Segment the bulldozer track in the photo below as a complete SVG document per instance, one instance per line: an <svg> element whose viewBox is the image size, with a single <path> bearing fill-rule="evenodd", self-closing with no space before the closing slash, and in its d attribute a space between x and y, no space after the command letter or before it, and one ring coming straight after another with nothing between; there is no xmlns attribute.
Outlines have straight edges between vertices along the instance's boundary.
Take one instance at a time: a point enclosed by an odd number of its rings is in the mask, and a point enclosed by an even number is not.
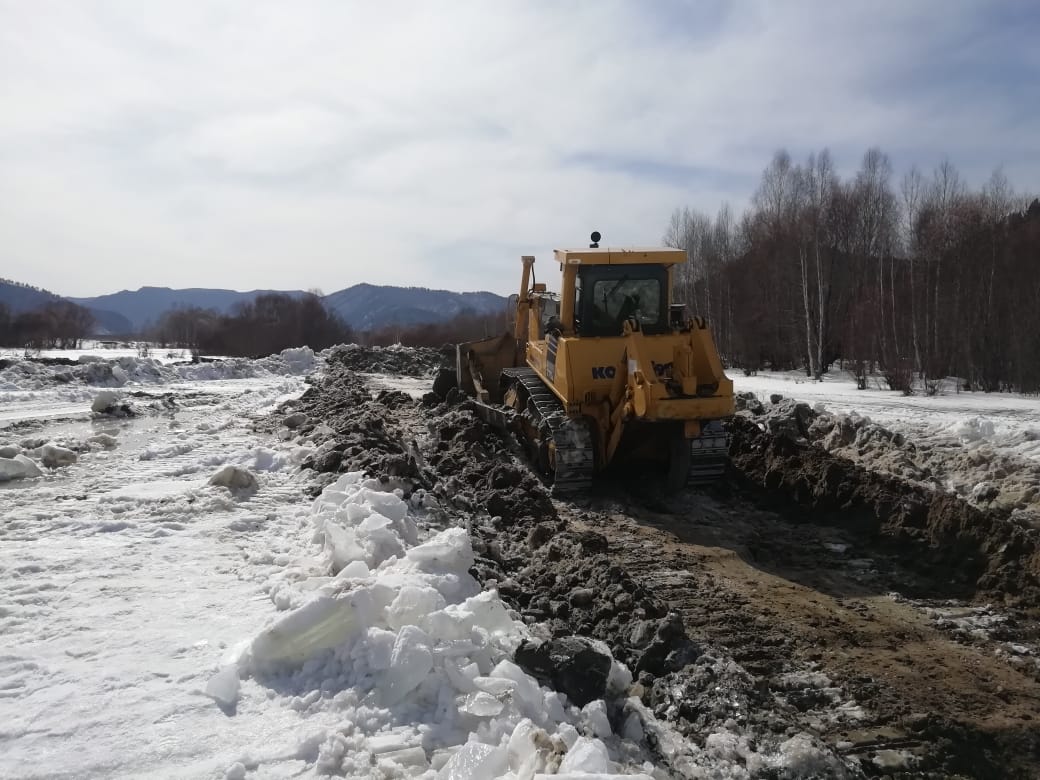
<svg viewBox="0 0 1040 780"><path fill-rule="evenodd" d="M690 440L690 464L687 485L693 487L711 485L723 477L728 463L729 437L720 422L712 421L705 425L701 435Z"/></svg>
<svg viewBox="0 0 1040 780"><path fill-rule="evenodd" d="M551 491L554 496L577 495L591 488L595 467L594 445L588 426L581 421L568 415L562 403L533 368L526 367L503 369L503 376L510 377L523 386L528 395L528 411L536 428L547 425L551 434L555 452L555 472ZM686 484L692 488L712 485L724 476L728 460L729 436L720 423L709 422L700 436L689 440L690 458Z"/></svg>
<svg viewBox="0 0 1040 780"><path fill-rule="evenodd" d="M514 379L523 386L528 395L527 413L531 415L535 427L548 426L555 451L555 469L551 491L554 496L565 496L586 493L591 487L595 464L593 441L588 427L581 420L570 417L557 397L532 368L521 367L505 369L502 374Z"/></svg>

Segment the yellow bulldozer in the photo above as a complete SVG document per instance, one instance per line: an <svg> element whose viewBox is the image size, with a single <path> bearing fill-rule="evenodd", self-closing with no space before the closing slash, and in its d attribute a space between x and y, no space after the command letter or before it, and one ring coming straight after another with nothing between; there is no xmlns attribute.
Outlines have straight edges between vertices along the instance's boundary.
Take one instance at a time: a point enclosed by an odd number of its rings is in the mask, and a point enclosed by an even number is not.
<svg viewBox="0 0 1040 780"><path fill-rule="evenodd" d="M594 232L589 248L554 250L563 278L558 294L535 280L534 256L522 256L522 277L512 330L501 336L457 345L457 380L460 389L477 400L481 417L498 426L520 432L539 471L551 482L554 496L585 493L595 474L621 459L653 464L670 492L689 484L708 484L723 474L728 458L728 436L721 423L734 413L733 383L725 374L714 342L703 318L686 318L684 305L671 303L675 267L688 260L684 250L669 248L600 248L600 234Z"/></svg>

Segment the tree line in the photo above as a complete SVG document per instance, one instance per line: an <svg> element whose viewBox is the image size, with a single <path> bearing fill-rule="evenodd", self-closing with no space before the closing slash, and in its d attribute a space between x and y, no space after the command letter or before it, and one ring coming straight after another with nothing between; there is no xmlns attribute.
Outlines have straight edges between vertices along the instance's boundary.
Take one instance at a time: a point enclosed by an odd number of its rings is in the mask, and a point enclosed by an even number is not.
<svg viewBox="0 0 1040 780"><path fill-rule="evenodd" d="M311 293L293 296L279 293L259 295L254 300L236 305L230 314L221 314L214 310L192 307L177 308L164 313L157 324L146 336L161 347L179 347L216 355L257 357L276 353L289 347L308 346L318 351L337 344L353 342L355 338L353 330L337 316L327 309L318 295Z"/></svg>
<svg viewBox="0 0 1040 780"><path fill-rule="evenodd" d="M711 321L719 347L729 362L750 372L766 366L776 369L802 368L817 379L838 359L852 369L863 387L870 372L881 372L891 388L911 393L915 376L923 380L927 392L935 392L944 376L962 377L965 389L1040 392L1040 201L1016 193L999 168L981 189L971 190L948 160L926 175L915 167L896 180L889 158L879 148L868 149L855 176L843 180L826 149L797 164L786 151L778 151L765 169L749 209L737 219L725 204L713 218L686 207L673 211L663 241L686 250L691 261L680 268L674 279L676 298Z"/></svg>
<svg viewBox="0 0 1040 780"><path fill-rule="evenodd" d="M0 302L0 345L30 349L74 349L79 347L82 340L91 335L95 322L93 314L86 308L68 301L53 301L35 309L13 314L6 305Z"/></svg>

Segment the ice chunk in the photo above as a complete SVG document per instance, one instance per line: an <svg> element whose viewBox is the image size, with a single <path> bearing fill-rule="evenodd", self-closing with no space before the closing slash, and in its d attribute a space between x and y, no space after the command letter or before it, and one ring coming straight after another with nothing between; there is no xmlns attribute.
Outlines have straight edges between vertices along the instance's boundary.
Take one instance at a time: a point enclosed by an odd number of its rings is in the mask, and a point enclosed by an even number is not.
<svg viewBox="0 0 1040 780"><path fill-rule="evenodd" d="M78 458L77 454L73 451L53 443L47 443L36 451L45 467L53 469L69 465L76 462Z"/></svg>
<svg viewBox="0 0 1040 780"><path fill-rule="evenodd" d="M208 682L205 689L205 694L216 701L222 708L233 708L237 703L239 692L239 673L236 665L229 665L220 669Z"/></svg>
<svg viewBox="0 0 1040 780"><path fill-rule="evenodd" d="M348 503L345 508L347 522L352 525L358 525L371 514L371 510L367 505L356 503Z"/></svg>
<svg viewBox="0 0 1040 780"><path fill-rule="evenodd" d="M493 780L507 771L507 758L505 748L493 746L477 742L467 742L455 753L436 775L436 780Z"/></svg>
<svg viewBox="0 0 1040 780"><path fill-rule="evenodd" d="M10 480L42 476L42 472L34 461L20 453L11 458L0 458L0 482Z"/></svg>
<svg viewBox="0 0 1040 780"><path fill-rule="evenodd" d="M628 714L623 726L621 736L627 740L638 743L645 739L645 734L639 714L633 711Z"/></svg>
<svg viewBox="0 0 1040 780"><path fill-rule="evenodd" d="M605 746L600 740L580 737L569 750L558 768L560 773L573 772L580 772L594 774L603 774L609 772L609 755Z"/></svg>
<svg viewBox="0 0 1040 780"><path fill-rule="evenodd" d="M374 511L393 521L399 521L404 519L407 513L407 504L399 497L392 493L367 490L362 493L363 500L371 506Z"/></svg>
<svg viewBox="0 0 1040 780"><path fill-rule="evenodd" d="M400 557L404 555L405 549L399 536L392 530L388 528L378 528L365 532L359 528L357 535L358 540L363 544L366 550L366 558L371 564L376 566L392 557Z"/></svg>
<svg viewBox="0 0 1040 780"><path fill-rule="evenodd" d="M394 646L398 637L394 632L371 626L367 631L363 648L369 669L381 671L390 668Z"/></svg>
<svg viewBox="0 0 1040 780"><path fill-rule="evenodd" d="M379 529L385 528L391 524L392 520L379 513L372 513L365 518L358 526L360 531L369 532L375 531Z"/></svg>
<svg viewBox="0 0 1040 780"><path fill-rule="evenodd" d="M633 680L633 676L627 667L622 663L612 658L610 669L608 674L607 687L607 693L615 697L623 696L627 691ZM608 653L610 648L605 648Z"/></svg>
<svg viewBox="0 0 1040 780"><path fill-rule="evenodd" d="M240 762L236 762L229 767L225 772L225 780L244 780L247 776L247 770L244 764Z"/></svg>
<svg viewBox="0 0 1040 780"><path fill-rule="evenodd" d="M331 520L326 520L324 524L324 548L330 559L331 570L334 574L339 573L352 563L359 562L365 567L365 574L368 574L368 567L364 560L366 556L366 552L357 541L355 530L351 528L344 528Z"/></svg>
<svg viewBox="0 0 1040 780"><path fill-rule="evenodd" d="M241 467L229 464L221 468L210 477L209 484L215 486L221 486L233 491L249 491L257 489L258 483L254 474L248 470Z"/></svg>
<svg viewBox="0 0 1040 780"><path fill-rule="evenodd" d="M463 693L468 693L476 690L476 686L474 680L479 671L474 665L470 665L464 668L460 668L456 662L450 658L446 658L443 663L443 667L451 684L459 691ZM470 671L474 672L472 674L466 673Z"/></svg>
<svg viewBox="0 0 1040 780"><path fill-rule="evenodd" d="M111 390L101 390L95 397L91 406L91 410L96 413L107 413L119 403L119 394Z"/></svg>
<svg viewBox="0 0 1040 780"><path fill-rule="evenodd" d="M362 560L353 560L341 569L337 574L337 578L344 579L350 578L361 579L368 577L370 574L370 570L366 563Z"/></svg>
<svg viewBox="0 0 1040 780"><path fill-rule="evenodd" d="M490 591L485 591L466 600L462 606L473 614L474 624L493 634L511 634L517 631L516 624L506 611L503 603L496 592Z"/></svg>
<svg viewBox="0 0 1040 780"><path fill-rule="evenodd" d="M587 729L600 739L608 739L613 733L609 721L605 704L603 700L594 700L583 707L582 712Z"/></svg>
<svg viewBox="0 0 1040 780"><path fill-rule="evenodd" d="M441 532L423 544L414 547L407 552L407 558L416 563L422 568L429 571L467 571L473 564L475 560L468 533L463 528L452 528Z"/></svg>
<svg viewBox="0 0 1040 780"><path fill-rule="evenodd" d="M414 747L418 739L413 732L397 730L392 732L375 734L367 739L366 748L374 754L380 754L401 751Z"/></svg>
<svg viewBox="0 0 1040 780"><path fill-rule="evenodd" d="M559 737L552 737L543 729L538 727L529 719L525 718L516 725L507 743L507 755L509 767L517 778L531 778L535 773L542 772L558 767L567 747Z"/></svg>
<svg viewBox="0 0 1040 780"><path fill-rule="evenodd" d="M392 652L390 668L384 673L384 685L382 691L383 705L390 706L399 702L425 679L433 665L433 660L428 635L416 626L405 626L400 630Z"/></svg>
<svg viewBox="0 0 1040 780"><path fill-rule="evenodd" d="M517 685L513 680L505 679L500 677L478 676L473 680L477 688L497 697L511 692L516 689Z"/></svg>
<svg viewBox="0 0 1040 780"><path fill-rule="evenodd" d="M460 712L478 717L493 717L499 715L505 706L501 701L490 694L483 691L477 691L460 698L462 702L456 707Z"/></svg>
<svg viewBox="0 0 1040 780"><path fill-rule="evenodd" d="M391 628L398 629L406 625L421 625L422 621L433 612L443 609L445 605L445 599L433 588L404 585L387 611L387 623Z"/></svg>
<svg viewBox="0 0 1040 780"><path fill-rule="evenodd" d="M537 681L517 665L509 660L502 660L492 669L490 676L512 681L515 685L513 692L514 698L524 715L535 720L540 723L544 723L545 719L543 694Z"/></svg>
<svg viewBox="0 0 1040 780"><path fill-rule="evenodd" d="M0 447L0 458L5 459L12 459L17 455L21 453L21 449L15 445L5 445Z"/></svg>
<svg viewBox="0 0 1040 780"><path fill-rule="evenodd" d="M249 655L255 663L266 664L276 662L302 662L318 651L333 647L362 632L375 622L380 612L388 605L390 597L385 588L371 587L357 589L345 594L323 595L317 597L279 619L255 638L250 646Z"/></svg>
<svg viewBox="0 0 1040 780"><path fill-rule="evenodd" d="M417 746L409 748L387 752L379 755L379 759L392 761L402 767L409 768L415 768L421 771L427 770L429 763L426 754L422 747Z"/></svg>

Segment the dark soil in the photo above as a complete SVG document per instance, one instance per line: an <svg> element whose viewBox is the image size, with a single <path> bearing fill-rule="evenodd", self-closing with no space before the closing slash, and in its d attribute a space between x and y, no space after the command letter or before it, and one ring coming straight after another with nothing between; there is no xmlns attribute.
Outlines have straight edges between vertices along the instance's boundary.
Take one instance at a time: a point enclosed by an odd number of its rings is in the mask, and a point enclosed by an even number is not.
<svg viewBox="0 0 1040 780"><path fill-rule="evenodd" d="M788 433L771 434L747 418L738 416L731 422L734 488L753 495L760 505L786 514L799 521L838 525L859 535L871 538L895 555L914 560L916 567L932 570L934 579L943 583L941 593L918 594L929 597L997 599L1009 604L1037 604L1040 597L1040 533L1014 524L1008 512L976 507L953 495L939 493L879 474L796 439Z"/></svg>

